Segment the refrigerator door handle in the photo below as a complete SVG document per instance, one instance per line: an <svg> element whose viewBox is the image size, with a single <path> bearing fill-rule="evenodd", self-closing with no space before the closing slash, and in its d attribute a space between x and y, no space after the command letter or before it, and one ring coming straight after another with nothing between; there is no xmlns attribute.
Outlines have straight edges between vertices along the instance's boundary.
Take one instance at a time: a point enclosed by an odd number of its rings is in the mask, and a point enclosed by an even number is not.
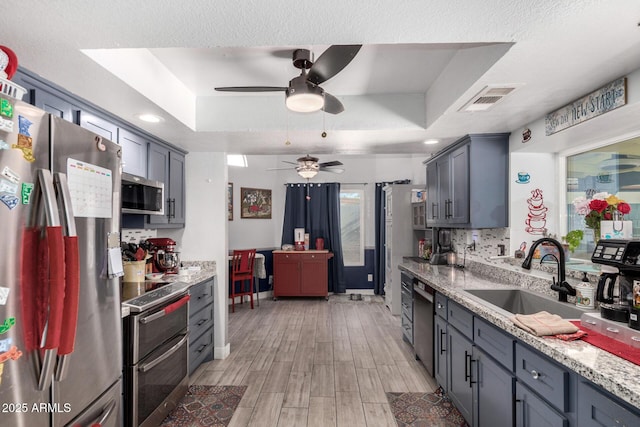
<svg viewBox="0 0 640 427"><path fill-rule="evenodd" d="M104 407L103 411L95 419L95 420L87 424L87 427L100 427L106 422L113 412L116 407L116 400L111 400L108 405Z"/></svg>
<svg viewBox="0 0 640 427"><path fill-rule="evenodd" d="M62 311L64 300L64 246L52 176L50 171L45 169L37 169L36 174L36 204L31 222L31 226L37 226L43 207L46 224L46 239L49 255L49 281L50 285L49 312L48 320L41 339L41 346L44 350L38 386L38 390L44 390L50 386L55 365L55 359L60 337L60 330L62 323Z"/></svg>
<svg viewBox="0 0 640 427"><path fill-rule="evenodd" d="M75 220L72 207L70 192L65 174L57 172L53 176L63 214L63 221L66 231L66 235L64 239L65 252L65 295L60 344L58 351L58 362L55 374L55 381L61 381L65 378L68 356L74 350L77 327L77 323L79 304L80 278L79 255L79 248Z"/></svg>

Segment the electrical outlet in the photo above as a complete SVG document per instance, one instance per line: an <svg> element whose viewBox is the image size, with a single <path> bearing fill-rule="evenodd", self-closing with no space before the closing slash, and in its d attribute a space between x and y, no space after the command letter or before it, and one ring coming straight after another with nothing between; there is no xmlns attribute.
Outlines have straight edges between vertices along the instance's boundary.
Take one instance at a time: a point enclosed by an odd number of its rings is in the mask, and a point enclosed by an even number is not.
<svg viewBox="0 0 640 427"><path fill-rule="evenodd" d="M373 274L368 274L367 276L367 280L368 282L372 282L373 280Z"/></svg>

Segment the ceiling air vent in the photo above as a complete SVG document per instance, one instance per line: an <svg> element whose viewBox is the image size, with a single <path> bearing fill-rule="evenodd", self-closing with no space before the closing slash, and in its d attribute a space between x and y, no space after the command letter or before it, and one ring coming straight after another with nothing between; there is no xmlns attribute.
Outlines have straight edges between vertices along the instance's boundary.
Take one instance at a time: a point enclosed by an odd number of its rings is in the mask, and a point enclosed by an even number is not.
<svg viewBox="0 0 640 427"><path fill-rule="evenodd" d="M517 85L506 85L504 86L486 86L459 110L460 111L474 112L479 111L486 111L517 88Z"/></svg>

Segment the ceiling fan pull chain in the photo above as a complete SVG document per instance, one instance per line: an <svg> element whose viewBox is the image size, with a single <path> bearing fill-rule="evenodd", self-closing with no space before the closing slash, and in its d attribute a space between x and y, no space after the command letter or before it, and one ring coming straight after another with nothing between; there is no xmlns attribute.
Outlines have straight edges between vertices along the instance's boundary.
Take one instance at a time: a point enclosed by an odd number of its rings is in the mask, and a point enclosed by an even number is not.
<svg viewBox="0 0 640 427"><path fill-rule="evenodd" d="M326 112L323 108L322 112L323 130L322 135L321 133L322 138L326 138L327 136L325 119L326 115ZM325 97L323 93L323 98Z"/></svg>

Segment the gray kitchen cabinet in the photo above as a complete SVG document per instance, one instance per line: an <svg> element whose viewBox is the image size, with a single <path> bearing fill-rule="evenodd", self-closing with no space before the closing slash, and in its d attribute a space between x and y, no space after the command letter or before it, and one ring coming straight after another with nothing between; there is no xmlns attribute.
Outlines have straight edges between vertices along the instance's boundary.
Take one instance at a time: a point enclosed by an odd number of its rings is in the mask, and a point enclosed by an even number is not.
<svg viewBox="0 0 640 427"><path fill-rule="evenodd" d="M447 324L446 320L437 315L434 318L434 376L438 384L443 388L446 393L449 389L447 378L447 372L448 364L447 360L448 356L448 345Z"/></svg>
<svg viewBox="0 0 640 427"><path fill-rule="evenodd" d="M514 425L514 408L515 376L509 371L495 361L477 346L474 349L473 360L476 365L477 370L474 380L476 382L477 392L474 410L474 426L506 427Z"/></svg>
<svg viewBox="0 0 640 427"><path fill-rule="evenodd" d="M191 374L203 363L213 359L213 291L215 278L213 278L193 286L189 290L190 297L189 306L189 373Z"/></svg>
<svg viewBox="0 0 640 427"><path fill-rule="evenodd" d="M93 132L113 142L118 143L118 126L109 121L87 111L80 111L80 126Z"/></svg>
<svg viewBox="0 0 640 427"><path fill-rule="evenodd" d="M508 132L499 134L471 134L462 138L432 159L426 162L427 194L427 227L476 228L495 228L508 226Z"/></svg>
<svg viewBox="0 0 640 427"><path fill-rule="evenodd" d="M561 413L552 407L524 385L520 381L516 381L516 403L515 418L517 427L569 427L569 420Z"/></svg>
<svg viewBox="0 0 640 427"><path fill-rule="evenodd" d="M632 408L601 388L585 380L578 381L578 426L585 427L617 426L622 427L640 426L640 411L636 408Z"/></svg>
<svg viewBox="0 0 640 427"><path fill-rule="evenodd" d="M145 138L121 128L118 131L118 143L122 148L122 163L123 171L130 174L143 177L147 177L147 160L148 142Z"/></svg>
<svg viewBox="0 0 640 427"><path fill-rule="evenodd" d="M149 215L147 220L148 226L158 228L180 228L184 227L185 219L185 200L184 193L185 159L183 154L154 143L150 143L148 150L148 160L147 167L149 180L150 179L165 183L165 215Z"/></svg>
<svg viewBox="0 0 640 427"><path fill-rule="evenodd" d="M474 385L477 381L472 371L473 343L449 323L447 330L448 372L448 385L449 383L448 395L467 422L473 426L473 417Z"/></svg>
<svg viewBox="0 0 640 427"><path fill-rule="evenodd" d="M413 277L402 271L401 276L401 303L402 309L401 324L403 332L403 339L413 345L414 343L414 308L413 285Z"/></svg>

